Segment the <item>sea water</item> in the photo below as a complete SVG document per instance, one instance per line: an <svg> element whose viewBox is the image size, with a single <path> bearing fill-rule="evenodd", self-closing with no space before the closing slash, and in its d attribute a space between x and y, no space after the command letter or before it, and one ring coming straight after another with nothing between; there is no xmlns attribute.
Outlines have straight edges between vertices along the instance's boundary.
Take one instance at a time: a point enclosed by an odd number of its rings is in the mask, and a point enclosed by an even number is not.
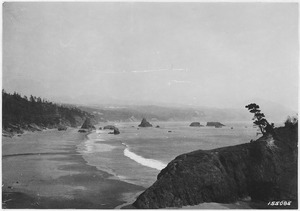
<svg viewBox="0 0 300 211"><path fill-rule="evenodd" d="M181 154L201 149L206 150L245 143L257 138L257 128L254 129L251 122L224 122L225 126L221 128L209 127L189 127L190 122L152 122L153 127L143 128L138 127L139 122L130 122L126 123L109 123L98 125L102 127L108 124L112 124L119 128L121 134L117 135L109 134L110 130L98 130L88 135L88 139L78 146L78 150L89 165L93 165L100 170L105 171L112 175L111 179L119 179L126 182L142 186L146 188L150 186L156 181L158 173L171 161L176 157ZM159 128L155 127L159 124Z"/></svg>

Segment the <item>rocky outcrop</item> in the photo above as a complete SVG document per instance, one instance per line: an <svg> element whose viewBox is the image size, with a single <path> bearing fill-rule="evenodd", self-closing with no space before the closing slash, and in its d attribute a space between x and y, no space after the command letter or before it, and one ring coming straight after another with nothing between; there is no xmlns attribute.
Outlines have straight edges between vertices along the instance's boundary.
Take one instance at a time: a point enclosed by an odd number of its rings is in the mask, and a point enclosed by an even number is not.
<svg viewBox="0 0 300 211"><path fill-rule="evenodd" d="M219 123L221 122L207 122L207 125L205 126L212 126L218 128L226 125Z"/></svg>
<svg viewBox="0 0 300 211"><path fill-rule="evenodd" d="M250 196L252 200L258 200L267 202L273 200L291 200L297 207L297 152L298 132L297 127L283 127L275 129L274 135L265 136L253 142L239 145L209 150L200 150L178 156L172 161L160 172L155 183L139 196L133 205L137 208L146 208L148 209L170 207L180 207L186 205L194 205L206 202L231 203L243 198Z"/></svg>
<svg viewBox="0 0 300 211"><path fill-rule="evenodd" d="M118 128L112 125L106 125L108 126L104 126L103 129L106 130L113 130L113 132L109 132L109 134L114 134L115 135L120 134L120 132Z"/></svg>
<svg viewBox="0 0 300 211"><path fill-rule="evenodd" d="M89 118L86 118L86 119L81 128L81 129L85 129L90 130L96 129L95 126L94 126Z"/></svg>
<svg viewBox="0 0 300 211"><path fill-rule="evenodd" d="M64 125L58 125L58 131L63 131L67 130L67 127Z"/></svg>
<svg viewBox="0 0 300 211"><path fill-rule="evenodd" d="M193 127L198 127L203 126L199 123L201 122L193 122L188 126Z"/></svg>
<svg viewBox="0 0 300 211"><path fill-rule="evenodd" d="M152 127L152 123L151 125L145 118L143 118L140 124L140 125L137 126L139 127Z"/></svg>
<svg viewBox="0 0 300 211"><path fill-rule="evenodd" d="M83 129L79 129L78 132L83 133L89 132L87 130Z"/></svg>
<svg viewBox="0 0 300 211"><path fill-rule="evenodd" d="M116 129L116 127L112 125L106 125L108 126L104 126L103 129L106 130L112 130Z"/></svg>
<svg viewBox="0 0 300 211"><path fill-rule="evenodd" d="M115 129L114 130L114 134L116 135L120 134L120 132L118 128L117 128Z"/></svg>
<svg viewBox="0 0 300 211"><path fill-rule="evenodd" d="M109 134L113 134L116 135L120 134L120 132L118 128L115 128L114 131L109 133Z"/></svg>

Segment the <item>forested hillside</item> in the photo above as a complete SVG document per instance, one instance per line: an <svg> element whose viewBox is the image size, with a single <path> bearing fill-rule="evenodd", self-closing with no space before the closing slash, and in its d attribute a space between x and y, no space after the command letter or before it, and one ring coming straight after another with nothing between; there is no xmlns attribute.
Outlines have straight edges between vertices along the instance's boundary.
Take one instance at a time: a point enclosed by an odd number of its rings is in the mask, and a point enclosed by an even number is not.
<svg viewBox="0 0 300 211"><path fill-rule="evenodd" d="M54 128L60 125L70 126L75 127L80 125L87 118L93 118L94 116L86 112L74 107L68 106L64 106L53 103L39 97L31 96L30 97L24 96L22 97L19 93L10 94L2 90L2 128L4 131L11 132L18 130L27 129L36 126L43 128Z"/></svg>

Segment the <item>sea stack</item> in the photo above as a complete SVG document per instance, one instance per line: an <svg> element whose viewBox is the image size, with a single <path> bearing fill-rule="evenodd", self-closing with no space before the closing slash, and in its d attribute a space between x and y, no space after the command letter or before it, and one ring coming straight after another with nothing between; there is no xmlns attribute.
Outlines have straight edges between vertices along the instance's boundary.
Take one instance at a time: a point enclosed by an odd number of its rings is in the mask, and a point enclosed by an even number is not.
<svg viewBox="0 0 300 211"><path fill-rule="evenodd" d="M112 130L116 129L116 127L112 125L106 125L108 126L104 126L103 129L106 130Z"/></svg>
<svg viewBox="0 0 300 211"><path fill-rule="evenodd" d="M152 123L151 125L145 118L143 118L140 125L137 126L140 127L152 127Z"/></svg>
<svg viewBox="0 0 300 211"><path fill-rule="evenodd" d="M201 122L193 122L188 126L193 127L198 127L203 126L199 123Z"/></svg>
<svg viewBox="0 0 300 211"><path fill-rule="evenodd" d="M117 135L121 133L120 132L118 128L115 128L113 133L115 134L113 135Z"/></svg>
<svg viewBox="0 0 300 211"><path fill-rule="evenodd" d="M226 125L219 123L221 122L207 122L207 125L205 126L210 126L214 127L219 128L223 126L224 126Z"/></svg>
<svg viewBox="0 0 300 211"><path fill-rule="evenodd" d="M81 128L82 129L88 129L89 130L96 129L94 125L92 124L90 119L88 118L87 117Z"/></svg>

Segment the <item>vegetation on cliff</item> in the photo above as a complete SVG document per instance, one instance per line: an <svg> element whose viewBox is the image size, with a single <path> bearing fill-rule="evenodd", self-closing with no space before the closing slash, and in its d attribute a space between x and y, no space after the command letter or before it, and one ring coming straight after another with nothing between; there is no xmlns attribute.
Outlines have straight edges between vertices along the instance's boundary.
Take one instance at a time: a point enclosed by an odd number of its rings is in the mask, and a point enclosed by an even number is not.
<svg viewBox="0 0 300 211"><path fill-rule="evenodd" d="M286 122L284 127L276 128L270 133L266 134L257 140L250 143L210 150L199 150L178 156L172 161L160 172L155 183L141 194L133 204L137 208L145 208L149 209L171 207L181 207L187 205L196 205L205 202L231 203L249 196L254 201L260 201L264 206L255 208L266 208L268 202L274 200L288 200L292 202L290 208L297 208L298 204L297 199L297 165L298 150L297 146L298 142L298 120L291 119Z"/></svg>
<svg viewBox="0 0 300 211"><path fill-rule="evenodd" d="M264 113L263 114L259 108L259 105L254 104L256 103L252 103L250 104L245 106L250 112L254 114L254 116L252 120L254 120L254 125L258 126L260 130L263 135L270 134L274 133L273 132L274 124L272 123L270 124L266 119Z"/></svg>
<svg viewBox="0 0 300 211"><path fill-rule="evenodd" d="M2 90L2 129L7 132L12 133L14 132L21 133L23 129L38 128L46 128L61 127L62 125L75 127L81 125L83 121L87 118L93 118L93 115L74 107L64 106L53 103L39 97L35 97L31 95L30 97L24 96L22 97L19 93L10 94Z"/></svg>

